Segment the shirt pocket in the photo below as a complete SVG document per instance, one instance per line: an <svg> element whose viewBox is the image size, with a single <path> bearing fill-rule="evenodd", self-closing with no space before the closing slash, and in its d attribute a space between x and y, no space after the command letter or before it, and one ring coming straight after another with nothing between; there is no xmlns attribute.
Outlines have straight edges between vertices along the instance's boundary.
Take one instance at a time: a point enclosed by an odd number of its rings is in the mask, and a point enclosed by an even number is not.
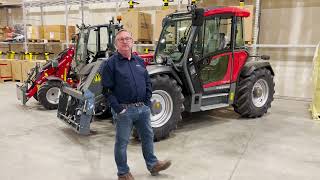
<svg viewBox="0 0 320 180"><path fill-rule="evenodd" d="M144 77L147 70L143 67L140 65L138 63L135 67L136 71L138 75Z"/></svg>

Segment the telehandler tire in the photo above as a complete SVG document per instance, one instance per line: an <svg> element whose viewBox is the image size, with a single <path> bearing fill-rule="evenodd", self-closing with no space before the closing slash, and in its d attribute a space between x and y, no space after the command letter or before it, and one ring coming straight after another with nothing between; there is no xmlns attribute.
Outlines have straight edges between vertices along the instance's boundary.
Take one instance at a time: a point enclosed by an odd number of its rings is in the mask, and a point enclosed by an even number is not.
<svg viewBox="0 0 320 180"><path fill-rule="evenodd" d="M273 80L273 76L271 73L271 71L265 68L260 69L256 70L249 76L245 77L240 77L238 85L236 91L236 95L235 104L233 105L235 112L239 113L243 117L249 118L253 118L260 117L265 114L270 107L273 100L273 96L275 92L274 88L275 84Z"/></svg>

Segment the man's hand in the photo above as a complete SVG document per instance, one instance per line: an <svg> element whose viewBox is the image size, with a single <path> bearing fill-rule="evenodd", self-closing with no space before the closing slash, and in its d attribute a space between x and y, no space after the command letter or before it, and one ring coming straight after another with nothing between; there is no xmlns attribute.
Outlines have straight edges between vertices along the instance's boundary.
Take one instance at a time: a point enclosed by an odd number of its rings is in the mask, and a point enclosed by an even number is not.
<svg viewBox="0 0 320 180"><path fill-rule="evenodd" d="M124 109L118 114L124 114L126 111L126 109Z"/></svg>
<svg viewBox="0 0 320 180"><path fill-rule="evenodd" d="M150 108L151 115L154 116L155 114L152 107L148 107Z"/></svg>
<svg viewBox="0 0 320 180"><path fill-rule="evenodd" d="M149 107L150 109L151 115L154 116L155 114L154 110L155 106L154 108L156 102L157 101L153 100L150 105Z"/></svg>

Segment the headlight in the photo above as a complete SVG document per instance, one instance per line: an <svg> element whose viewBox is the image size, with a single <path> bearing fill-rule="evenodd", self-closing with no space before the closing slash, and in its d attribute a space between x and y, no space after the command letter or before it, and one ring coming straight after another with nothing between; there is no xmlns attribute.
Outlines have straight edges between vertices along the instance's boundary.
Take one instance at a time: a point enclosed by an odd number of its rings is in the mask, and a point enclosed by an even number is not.
<svg viewBox="0 0 320 180"><path fill-rule="evenodd" d="M156 63L158 64L162 64L163 62L163 58L161 56L157 56L156 59Z"/></svg>

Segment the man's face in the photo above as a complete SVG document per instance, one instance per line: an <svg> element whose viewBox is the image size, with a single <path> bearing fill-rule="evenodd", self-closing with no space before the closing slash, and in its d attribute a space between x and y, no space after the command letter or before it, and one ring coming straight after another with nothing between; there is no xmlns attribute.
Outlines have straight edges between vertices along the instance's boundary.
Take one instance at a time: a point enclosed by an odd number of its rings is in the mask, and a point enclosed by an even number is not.
<svg viewBox="0 0 320 180"><path fill-rule="evenodd" d="M131 49L133 45L133 40L130 33L125 31L121 32L117 35L116 40L116 46L119 51L131 51Z"/></svg>

